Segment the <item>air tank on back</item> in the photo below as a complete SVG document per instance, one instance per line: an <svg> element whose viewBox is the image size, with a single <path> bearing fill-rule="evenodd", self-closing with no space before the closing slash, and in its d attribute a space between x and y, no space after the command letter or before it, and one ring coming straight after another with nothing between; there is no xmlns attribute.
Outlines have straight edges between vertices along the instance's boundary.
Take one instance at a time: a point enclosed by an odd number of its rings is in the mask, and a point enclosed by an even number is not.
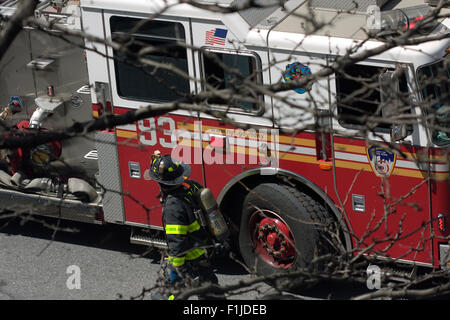
<svg viewBox="0 0 450 320"><path fill-rule="evenodd" d="M198 195L200 204L205 214L206 218L208 222L208 226L211 232L217 240L222 241L226 240L229 236L229 229L214 197L210 189L204 188L199 191Z"/></svg>

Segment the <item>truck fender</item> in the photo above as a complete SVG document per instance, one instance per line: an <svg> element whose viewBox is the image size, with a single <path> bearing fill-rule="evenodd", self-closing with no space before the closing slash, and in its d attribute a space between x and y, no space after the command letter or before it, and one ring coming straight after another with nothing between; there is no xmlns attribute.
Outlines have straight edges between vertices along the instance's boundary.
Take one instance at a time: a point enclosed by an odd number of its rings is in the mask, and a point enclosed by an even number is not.
<svg viewBox="0 0 450 320"><path fill-rule="evenodd" d="M296 173L283 169L278 168L274 171L274 175L270 178L282 181L282 178L285 177L295 181L301 185L307 188L322 199L332 213L334 218L338 221L344 236L345 245L347 250L351 250L352 246L351 236L347 222L332 199L317 185L308 179ZM264 174L261 173L261 168L255 168L243 172L231 179L224 187L217 198L217 202L220 208L223 201L236 184L243 182L250 177L260 176L260 183L264 183L269 176L264 172Z"/></svg>

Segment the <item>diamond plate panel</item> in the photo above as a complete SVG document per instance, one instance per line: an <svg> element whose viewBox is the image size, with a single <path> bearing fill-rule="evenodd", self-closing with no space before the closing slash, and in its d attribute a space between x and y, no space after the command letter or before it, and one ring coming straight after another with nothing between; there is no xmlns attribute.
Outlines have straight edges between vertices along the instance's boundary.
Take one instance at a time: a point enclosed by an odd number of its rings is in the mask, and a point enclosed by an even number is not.
<svg viewBox="0 0 450 320"><path fill-rule="evenodd" d="M339 0L335 1L325 0L310 0L310 6L313 8L319 8L339 10L354 10L358 12L366 12L368 7L371 5L375 5L381 8L385 4L391 0ZM356 3L358 7L356 9Z"/></svg>
<svg viewBox="0 0 450 320"><path fill-rule="evenodd" d="M255 2L259 7L255 7L249 8L239 11L239 13L246 21L251 27L255 26L261 21L267 17L280 8L279 2L272 0L255 0ZM231 6L238 6L242 4L246 5L249 2L246 0L236 0L231 3Z"/></svg>
<svg viewBox="0 0 450 320"><path fill-rule="evenodd" d="M103 199L104 218L106 222L124 223L125 219L123 199L117 147L115 135L111 133L97 132L96 135L96 146L98 153L98 160L99 174L98 181L102 187L106 189Z"/></svg>

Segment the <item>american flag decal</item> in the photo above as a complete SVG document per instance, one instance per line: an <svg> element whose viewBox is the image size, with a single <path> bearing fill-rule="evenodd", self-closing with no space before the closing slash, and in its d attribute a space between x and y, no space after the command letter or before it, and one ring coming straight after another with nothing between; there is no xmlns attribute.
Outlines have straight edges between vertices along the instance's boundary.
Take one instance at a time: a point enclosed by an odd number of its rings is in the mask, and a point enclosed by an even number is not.
<svg viewBox="0 0 450 320"><path fill-rule="evenodd" d="M206 30L205 44L208 45L225 45L225 42L228 30L224 29L216 28L215 29L207 31Z"/></svg>

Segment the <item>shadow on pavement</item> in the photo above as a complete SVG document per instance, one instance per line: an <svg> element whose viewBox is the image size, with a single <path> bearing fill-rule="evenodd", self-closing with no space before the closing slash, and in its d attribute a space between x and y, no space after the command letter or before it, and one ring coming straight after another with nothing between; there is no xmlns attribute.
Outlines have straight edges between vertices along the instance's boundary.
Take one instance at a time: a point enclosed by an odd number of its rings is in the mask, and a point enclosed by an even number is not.
<svg viewBox="0 0 450 320"><path fill-rule="evenodd" d="M55 218L39 217L33 217L33 221L28 221L24 218L17 218L5 220L0 220L0 233L11 236L18 235L52 241L61 242L90 247L94 247L108 250L117 251L133 255L143 255L149 258L157 258L155 251L149 251L147 247L129 243L130 230L126 226L122 226L110 224L104 225L97 225L72 221L59 220Z"/></svg>
<svg viewBox="0 0 450 320"><path fill-rule="evenodd" d="M159 251L142 245L130 244L130 230L128 226L111 224L101 225L97 225L73 221L61 220L54 218L35 216L32 221L27 221L25 217L18 217L10 219L0 220L0 233L12 236L17 235L48 240L51 246L51 241L60 242L89 247L92 247L120 252L131 255L133 257L144 257L150 259L153 264L160 264L161 255ZM219 274L232 275L238 275L247 274L247 271L237 263L227 258L218 257L213 260L213 265ZM58 231L53 231L56 226Z"/></svg>

